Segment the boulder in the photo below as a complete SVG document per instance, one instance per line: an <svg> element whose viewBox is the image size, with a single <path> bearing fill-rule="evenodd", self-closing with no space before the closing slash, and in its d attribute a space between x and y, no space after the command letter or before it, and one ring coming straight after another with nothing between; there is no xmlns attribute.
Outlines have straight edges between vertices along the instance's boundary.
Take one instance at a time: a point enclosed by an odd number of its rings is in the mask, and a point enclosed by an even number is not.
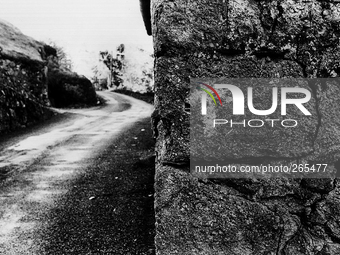
<svg viewBox="0 0 340 255"><path fill-rule="evenodd" d="M293 1L207 0L191 1L153 0L152 5L154 47L155 51L155 110L152 117L156 145L157 161L155 184L156 240L156 251L157 255L174 254L224 254L233 255L256 254L316 255L327 254L332 255L340 254L339 221L340 184L338 178L256 178L252 177L211 179L194 176L190 172L190 114L199 108L199 103L191 105L190 90L192 79L209 79L213 80L239 78L337 78L340 74L340 47L338 41L340 34L340 3L333 1ZM264 129L251 133L240 130L231 133L223 139L221 153L227 154L232 165L298 163L327 162L332 171L340 171L340 155L339 86L317 86L305 86L313 96L307 107L311 109L312 117L298 119L307 123L292 131L269 132ZM205 153L214 159L210 149L215 148L213 143Z"/></svg>

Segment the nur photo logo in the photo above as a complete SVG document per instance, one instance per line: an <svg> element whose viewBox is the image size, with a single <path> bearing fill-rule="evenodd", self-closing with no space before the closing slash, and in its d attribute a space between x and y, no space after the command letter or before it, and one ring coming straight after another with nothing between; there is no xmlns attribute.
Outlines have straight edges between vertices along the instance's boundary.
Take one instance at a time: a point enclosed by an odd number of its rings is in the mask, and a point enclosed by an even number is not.
<svg viewBox="0 0 340 255"><path fill-rule="evenodd" d="M190 171L199 178L246 178L250 177L261 178L285 176L293 176L319 178L334 174L334 168L328 168L329 162L333 160L333 156L327 149L339 144L339 134L335 132L333 122L339 127L338 116L340 107L337 96L340 92L340 79L273 78L252 78L205 77L201 78L193 78L190 83L190 101L191 111L189 116L190 120ZM328 132L329 142L324 143L324 132ZM321 154L313 159L315 153Z"/></svg>
<svg viewBox="0 0 340 255"><path fill-rule="evenodd" d="M210 89L217 97L218 98L221 105L222 107L223 105L221 99L219 95L215 89L211 86L207 84L201 82L197 82L197 83L202 85ZM196 88L205 92L212 98L215 104L216 105L217 105L216 101L212 94L207 90L197 86ZM202 96L202 104L203 102L203 97L205 101L206 102L206 96L204 93ZM205 113L206 111L206 103L205 104ZM203 104L202 106L202 113L203 111Z"/></svg>
<svg viewBox="0 0 340 255"><path fill-rule="evenodd" d="M239 126L257 128L262 127L268 124L273 128L278 121L282 127L296 127L299 122L295 119L270 118L269 116L276 112L279 107L281 117L287 115L287 106L295 107L295 115L297 109L300 115L301 114L305 116L310 116L311 114L304 104L308 103L311 98L311 93L308 89L299 87L262 87L268 92L263 95L257 93L256 99L254 95L254 88L250 86L246 88L246 95L239 86L231 84L213 84L212 86L206 83L198 82L197 83L207 88L197 87L196 88L202 91L201 96L201 115L207 115L207 103L208 101L207 96L208 94L216 106L218 105L212 93L218 98L221 107L223 107L227 110L228 104L223 105L223 102L217 90L219 91L226 90L231 93L232 103L232 116L239 116L246 115L246 113L262 117L266 116L268 118L245 119L240 122L232 119L218 118L213 119L213 128L217 125L224 125L228 124L231 127ZM270 93L271 106L266 109L260 109L256 108L254 101L268 101L268 93ZM248 112L247 113L245 105L247 105Z"/></svg>

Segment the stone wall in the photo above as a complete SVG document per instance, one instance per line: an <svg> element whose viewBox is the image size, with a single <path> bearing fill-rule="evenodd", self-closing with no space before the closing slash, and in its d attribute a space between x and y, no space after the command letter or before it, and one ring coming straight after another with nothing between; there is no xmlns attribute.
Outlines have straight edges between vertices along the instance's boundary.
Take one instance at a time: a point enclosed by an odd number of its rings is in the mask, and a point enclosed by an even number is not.
<svg viewBox="0 0 340 255"><path fill-rule="evenodd" d="M307 78L338 77L340 73L340 3L333 1L299 1L201 0L196 1L178 0L152 0L152 31L154 39L155 58L155 111L152 117L156 143L157 161L155 182L156 242L157 254L233 254L237 255L254 254L314 255L340 254L340 183L338 179L243 179L201 180L193 177L189 172L189 86L191 78L205 77L254 78ZM334 170L340 170L340 154L339 87L323 88L316 86L312 88L318 119L312 124L317 132L309 149L311 159L319 159L323 156ZM238 162L242 161L243 144L239 144ZM257 160L276 163L262 154ZM259 140L266 141L267 135L263 133Z"/></svg>
<svg viewBox="0 0 340 255"><path fill-rule="evenodd" d="M92 106L97 104L97 98L94 87L90 81L85 77L69 71L62 70L61 66L59 66L57 52L55 48L35 40L21 33L22 32L6 21L0 20L0 133L3 133L27 126L50 117L54 113L46 106L59 107L77 107Z"/></svg>
<svg viewBox="0 0 340 255"><path fill-rule="evenodd" d="M48 118L52 113L44 107L48 104L46 82L46 71L47 59L50 54L55 54L55 50L48 46L22 34L18 29L5 21L0 20L0 133L7 132L18 128L25 127L38 121Z"/></svg>
<svg viewBox="0 0 340 255"><path fill-rule="evenodd" d="M21 61L11 60L4 58L0 54L0 129L0 133L27 126L48 117L50 113L45 107L48 101L44 79L43 67L41 64L23 63Z"/></svg>

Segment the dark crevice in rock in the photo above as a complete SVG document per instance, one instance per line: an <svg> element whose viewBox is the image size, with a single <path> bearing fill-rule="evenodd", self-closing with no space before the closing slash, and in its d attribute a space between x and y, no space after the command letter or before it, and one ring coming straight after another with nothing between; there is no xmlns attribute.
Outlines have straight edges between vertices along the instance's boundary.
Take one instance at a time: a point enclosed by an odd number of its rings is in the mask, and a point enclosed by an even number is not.
<svg viewBox="0 0 340 255"><path fill-rule="evenodd" d="M160 115L158 110L157 109L152 113L151 120L151 124L153 131L153 138L157 138L159 135L158 129L158 125L161 119L161 115Z"/></svg>
<svg viewBox="0 0 340 255"><path fill-rule="evenodd" d="M300 230L304 229L304 230L309 232L316 226L320 226L330 238L332 242L340 244L340 238L334 235L332 230L331 229L327 224L328 222L323 223L323 224L315 222L312 222L309 216L318 210L317 205L325 201L325 195L323 195L318 199L317 199L313 202L309 208L311 209L309 213L304 213L298 214L300 213L294 213L290 212L290 214L295 215L300 219L301 225L299 229L292 238L288 241L287 240L286 247L289 243L291 239L292 240ZM308 242L307 238L305 242ZM304 234L303 236L305 238L306 238ZM312 232L311 235L313 235Z"/></svg>
<svg viewBox="0 0 340 255"><path fill-rule="evenodd" d="M280 60L284 59L286 53L287 54L289 52L288 50L284 51L275 50L266 48L267 47L263 47L258 50L253 52L251 55L255 55L258 58L264 58L268 57L272 60Z"/></svg>
<svg viewBox="0 0 340 255"><path fill-rule="evenodd" d="M312 142L313 144L313 148L315 148L315 143L317 139L321 125L322 125L322 118L319 105L319 100L317 96L318 92L318 88L316 82L317 81L312 80L308 80L308 85L310 88L312 92L312 96L314 97L315 101L315 108L317 116L318 123L317 124Z"/></svg>
<svg viewBox="0 0 340 255"><path fill-rule="evenodd" d="M271 31L271 35L272 37L274 33L278 24L279 17L280 19L283 16L284 10L282 6L280 5L280 1L278 1L277 4L278 14L275 18L273 22L273 23Z"/></svg>
<svg viewBox="0 0 340 255"><path fill-rule="evenodd" d="M225 4L223 5L224 9L222 12L222 15L221 13L224 22L226 25L226 31L229 31L229 0L226 0L226 2L223 0L222 0Z"/></svg>
<svg viewBox="0 0 340 255"><path fill-rule="evenodd" d="M297 59L292 60L295 61L301 68L304 78L307 78L308 77L307 70L307 66L303 63L302 62L297 60Z"/></svg>
<svg viewBox="0 0 340 255"><path fill-rule="evenodd" d="M302 54L299 52L304 52L304 49L303 51L302 47L304 44L304 40L302 37L302 33L305 31L301 31L295 38L296 42L295 41L296 49L296 55L293 60L299 65L301 66L303 74L305 78L308 78L307 65L307 64L303 62L300 58L304 58L298 54Z"/></svg>
<svg viewBox="0 0 340 255"><path fill-rule="evenodd" d="M330 184L328 188L320 187L313 187L307 182L311 179L302 179L301 182L301 186L306 189L314 193L317 193L325 195L329 194L332 191L336 188L333 179L329 179L331 183Z"/></svg>
<svg viewBox="0 0 340 255"><path fill-rule="evenodd" d="M334 243L340 244L340 238L334 235L333 232L329 226L325 224L324 227L324 229L326 233Z"/></svg>
<svg viewBox="0 0 340 255"><path fill-rule="evenodd" d="M284 235L284 231L282 231L280 238L279 246L277 251L277 255L286 255L285 249L289 244L297 235L301 229L302 227L302 225L300 225L298 230L290 237L288 238L289 239L284 241L284 239L286 236ZM284 224L284 222L281 223ZM280 219L282 219L281 217Z"/></svg>
<svg viewBox="0 0 340 255"><path fill-rule="evenodd" d="M257 5L258 8L260 12L259 15L259 20L262 28L264 29L266 28L266 24L264 22L264 16L263 18L264 14L264 9L262 1L256 1Z"/></svg>
<svg viewBox="0 0 340 255"><path fill-rule="evenodd" d="M244 46L240 48L242 49L237 49L229 48L231 49L221 48L214 50L219 53L223 56L227 56L232 57L230 56L244 55L246 51L245 52L245 47ZM211 50L210 51L211 53Z"/></svg>
<svg viewBox="0 0 340 255"><path fill-rule="evenodd" d="M158 49L155 53L155 59L162 57L172 57L172 56L169 52L169 47L164 44L162 44L160 48L161 49Z"/></svg>
<svg viewBox="0 0 340 255"><path fill-rule="evenodd" d="M280 255L282 249L281 248L284 236L284 228L279 234L279 240L277 245L276 254L276 255ZM284 222L283 220L280 216L280 224L282 224L283 226Z"/></svg>
<svg viewBox="0 0 340 255"><path fill-rule="evenodd" d="M297 235L301 230L302 229L302 225L300 225L299 229L286 241L285 241L284 245L281 249L280 251L281 253L276 254L278 255L288 255L290 254L286 254L285 250L290 243Z"/></svg>
<svg viewBox="0 0 340 255"><path fill-rule="evenodd" d="M340 160L339 160L335 162L334 165L334 166L337 171L336 177L340 177Z"/></svg>
<svg viewBox="0 0 340 255"><path fill-rule="evenodd" d="M163 161L160 163L164 166L169 166L174 167L180 169L186 169L184 170L189 171L188 168L190 166L190 162L189 161L185 161L179 162L181 161L176 162L168 161Z"/></svg>

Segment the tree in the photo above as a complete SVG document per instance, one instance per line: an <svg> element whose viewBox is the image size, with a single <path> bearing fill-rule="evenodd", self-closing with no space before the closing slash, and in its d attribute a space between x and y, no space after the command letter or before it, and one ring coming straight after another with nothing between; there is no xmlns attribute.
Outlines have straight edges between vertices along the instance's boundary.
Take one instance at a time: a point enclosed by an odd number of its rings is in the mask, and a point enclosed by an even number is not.
<svg viewBox="0 0 340 255"><path fill-rule="evenodd" d="M72 71L73 67L73 63L71 59L67 53L65 51L63 47L57 45L55 42L51 41L48 44L55 49L56 49L57 52L58 64L59 69L66 71Z"/></svg>
<svg viewBox="0 0 340 255"><path fill-rule="evenodd" d="M118 87L119 85L123 83L123 79L124 57L124 52L125 48L124 44L120 44L117 48L116 57L113 57L113 53L109 53L108 51L101 51L100 54L101 59L99 60L102 61L107 66L110 71L111 77L110 76L111 84L112 84Z"/></svg>
<svg viewBox="0 0 340 255"><path fill-rule="evenodd" d="M153 92L153 57L144 50L136 47L130 47L126 55L125 62L124 60L125 66L123 71L124 87L130 90L142 92Z"/></svg>
<svg viewBox="0 0 340 255"><path fill-rule="evenodd" d="M127 47L126 48L124 44L120 44L116 49L116 51L100 51L99 56L100 63L103 63L105 67L109 70L109 80L108 84L111 88L114 85L121 88L125 88L129 90L137 91L142 92L153 92L153 56L148 53L142 49L135 47ZM94 77L99 77L98 69L93 69ZM92 78L93 81L98 83L98 81Z"/></svg>
<svg viewBox="0 0 340 255"><path fill-rule="evenodd" d="M96 89L97 90L109 89L108 88L108 78L110 77L108 68L104 65L105 64L101 62L96 65L92 67L93 76L91 78L92 82Z"/></svg>

